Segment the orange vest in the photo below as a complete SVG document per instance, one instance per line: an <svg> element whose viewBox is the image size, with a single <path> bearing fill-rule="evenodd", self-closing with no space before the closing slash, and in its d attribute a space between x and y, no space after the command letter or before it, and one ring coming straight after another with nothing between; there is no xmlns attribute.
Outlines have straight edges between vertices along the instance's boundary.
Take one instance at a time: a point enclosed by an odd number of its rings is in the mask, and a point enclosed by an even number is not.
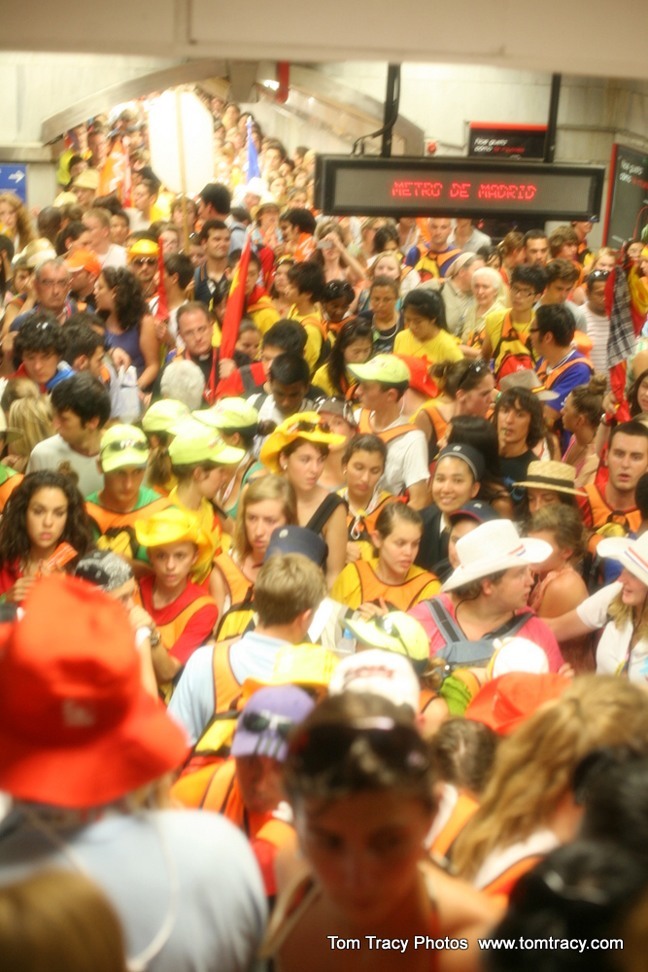
<svg viewBox="0 0 648 972"><path fill-rule="evenodd" d="M216 703L214 716L202 734L180 776L172 788L173 795L186 806L201 807L215 770L227 758L236 723L236 713L228 718L227 713L234 713L241 696L241 686L234 676L229 660L229 648L239 637L215 644L213 651L213 665L214 695ZM219 714L225 717L219 719Z"/></svg>
<svg viewBox="0 0 648 972"><path fill-rule="evenodd" d="M425 412L429 419L434 429L437 443L443 438L445 434L449 424L443 417L439 411L437 406L432 400L421 406L421 410Z"/></svg>
<svg viewBox="0 0 648 972"><path fill-rule="evenodd" d="M413 576L406 580L403 584L390 587L380 580L369 561L357 560L354 565L357 571L360 583L361 597L361 603L376 601L383 598L397 610L408 611L416 602L418 597L426 586L436 579L434 575L420 568L412 568L415 572Z"/></svg>
<svg viewBox="0 0 648 972"><path fill-rule="evenodd" d="M626 534L637 532L642 522L641 513L636 507L622 511L615 510L610 507L596 484L589 484L584 487L586 495L579 498L578 503L585 526L595 531L609 524L617 524L622 527ZM591 537L588 545L591 552L595 552L596 547L602 536L596 536Z"/></svg>
<svg viewBox="0 0 648 972"><path fill-rule="evenodd" d="M358 430L359 434L373 434L378 436L386 445L405 434L412 431L416 431L417 427L409 422L405 424L379 432L375 432L370 423L370 410L363 408L361 410L358 422Z"/></svg>
<svg viewBox="0 0 648 972"><path fill-rule="evenodd" d="M137 557L140 546L135 536L134 529L135 521L149 516L158 511L168 508L171 504L167 497L161 497L156 500L130 512L120 513L107 509L91 501L86 500L85 505L88 515L94 522L100 535L96 545L102 549L109 549L115 552L131 558Z"/></svg>
<svg viewBox="0 0 648 972"><path fill-rule="evenodd" d="M547 365L544 361L541 366L536 369L539 379L543 382L545 389L549 390L559 377L575 364L585 364L593 371L591 363L586 357L578 356L562 363L555 368L547 375Z"/></svg>
<svg viewBox="0 0 648 972"><path fill-rule="evenodd" d="M0 486L0 513L3 511L7 501L12 493L20 484L24 478L22 474L16 473L16 474L8 476Z"/></svg>
<svg viewBox="0 0 648 972"><path fill-rule="evenodd" d="M247 598L253 586L252 584L235 562L232 557L227 554L220 554L214 561L214 565L220 570L226 582L232 605L238 604L244 602Z"/></svg>
<svg viewBox="0 0 648 972"><path fill-rule="evenodd" d="M513 888L519 879L533 868L538 863L543 859L543 855L537 854L532 854L512 864L481 890L490 897L504 896L507 900Z"/></svg>
<svg viewBox="0 0 648 972"><path fill-rule="evenodd" d="M460 792L457 800L449 818L434 839L428 849L431 854L441 858L445 857L464 827L472 817L480 805L477 800L466 792Z"/></svg>

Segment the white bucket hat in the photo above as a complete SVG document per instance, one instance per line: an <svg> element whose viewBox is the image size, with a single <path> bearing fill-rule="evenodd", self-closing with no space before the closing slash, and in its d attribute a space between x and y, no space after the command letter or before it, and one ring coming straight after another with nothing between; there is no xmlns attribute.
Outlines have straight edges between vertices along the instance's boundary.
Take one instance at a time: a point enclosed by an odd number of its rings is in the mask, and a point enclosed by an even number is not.
<svg viewBox="0 0 648 972"><path fill-rule="evenodd" d="M509 520L498 519L484 523L457 541L456 552L460 563L443 586L442 591L452 591L459 587L507 569L527 564L541 563L551 555L552 551L550 544L540 539L520 537L513 523Z"/></svg>
<svg viewBox="0 0 648 972"><path fill-rule="evenodd" d="M632 540L628 538L616 537L606 538L600 541L596 549L598 554L605 558L616 560L636 578L648 587L648 532L641 535L638 539Z"/></svg>

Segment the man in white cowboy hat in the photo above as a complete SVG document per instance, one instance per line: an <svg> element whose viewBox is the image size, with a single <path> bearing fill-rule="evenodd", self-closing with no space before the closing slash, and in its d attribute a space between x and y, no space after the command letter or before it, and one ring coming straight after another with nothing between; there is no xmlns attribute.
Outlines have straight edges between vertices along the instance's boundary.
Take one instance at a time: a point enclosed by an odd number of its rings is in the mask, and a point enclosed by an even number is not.
<svg viewBox="0 0 648 972"><path fill-rule="evenodd" d="M512 521L498 519L483 523L457 541L455 550L460 563L444 585L441 594L412 608L409 613L423 624L430 637L430 655L445 654L452 644L483 642L492 644L494 639L516 634L528 639L541 647L547 655L550 671L557 672L564 663L556 639L547 625L526 607L533 580L530 565L542 563L551 553L551 545L540 539L520 538Z"/></svg>

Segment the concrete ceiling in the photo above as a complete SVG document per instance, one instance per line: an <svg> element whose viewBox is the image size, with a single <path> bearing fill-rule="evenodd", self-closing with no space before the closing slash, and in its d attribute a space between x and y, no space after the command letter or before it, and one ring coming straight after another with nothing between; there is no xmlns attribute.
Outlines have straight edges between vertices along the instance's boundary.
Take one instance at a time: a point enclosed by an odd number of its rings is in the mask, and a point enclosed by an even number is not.
<svg viewBox="0 0 648 972"><path fill-rule="evenodd" d="M288 0L272 5L253 0L235 2L222 0L111 0L109 6L77 0L29 0L25 3L3 4L2 45L5 50L135 54L185 59L210 57L231 60L277 59L299 63L365 59L398 62L478 63L507 68L626 78L648 79L645 39L648 34L648 5L642 0L591 0L586 4L554 0L466 0L461 4L424 3L419 0L352 0L331 0L324 4Z"/></svg>

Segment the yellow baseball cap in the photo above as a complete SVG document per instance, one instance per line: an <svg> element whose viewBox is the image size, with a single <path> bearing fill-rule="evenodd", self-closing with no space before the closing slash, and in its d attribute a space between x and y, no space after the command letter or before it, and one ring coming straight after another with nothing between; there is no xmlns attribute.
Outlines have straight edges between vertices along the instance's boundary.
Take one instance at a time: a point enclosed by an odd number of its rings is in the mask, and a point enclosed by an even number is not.
<svg viewBox="0 0 648 972"><path fill-rule="evenodd" d="M149 447L146 436L142 430L132 425L118 424L111 427L104 432L100 441L99 461L103 472L107 473L127 467L145 468L149 457Z"/></svg>
<svg viewBox="0 0 648 972"><path fill-rule="evenodd" d="M196 465L203 463L214 463L220 465L237 465L245 456L244 450L227 445L213 429L190 416L173 425L169 430L175 437L169 446L169 455L173 466Z"/></svg>

